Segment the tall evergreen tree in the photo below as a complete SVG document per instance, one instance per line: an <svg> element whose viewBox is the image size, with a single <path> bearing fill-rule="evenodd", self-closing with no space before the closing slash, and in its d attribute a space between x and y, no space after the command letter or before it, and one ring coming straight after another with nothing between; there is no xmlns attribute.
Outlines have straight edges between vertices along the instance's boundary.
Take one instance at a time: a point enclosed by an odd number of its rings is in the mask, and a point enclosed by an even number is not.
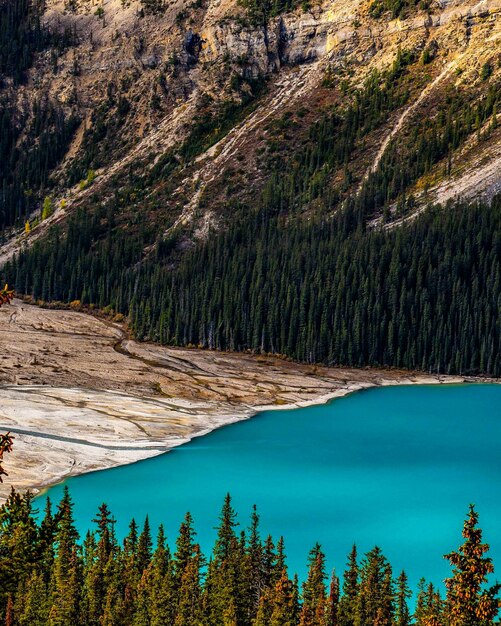
<svg viewBox="0 0 501 626"><path fill-rule="evenodd" d="M152 546L153 546L148 515L146 516L143 528L139 537L137 553L137 566L140 573L147 569L150 563L152 555Z"/></svg>
<svg viewBox="0 0 501 626"><path fill-rule="evenodd" d="M408 600L412 595L408 585L408 579L406 574L403 570L397 579L395 618L395 626L410 626L412 621L408 604Z"/></svg>
<svg viewBox="0 0 501 626"><path fill-rule="evenodd" d="M446 580L447 594L447 605L448 619L451 626L491 626L499 610L500 601L498 597L501 585L497 583L487 588L488 576L495 571L490 557L485 556L489 549L489 545L482 541L482 531L478 526L478 514L473 505L470 505L468 516L465 521L462 533L465 541L456 552L445 555L453 567L453 576Z"/></svg>
<svg viewBox="0 0 501 626"><path fill-rule="evenodd" d="M73 503L66 486L56 514L57 528L55 538L57 549L50 582L51 598L51 604L49 612L48 626L77 626L81 624L80 611L81 581L82 577L81 564L77 542L79 536L75 526L73 514Z"/></svg>
<svg viewBox="0 0 501 626"><path fill-rule="evenodd" d="M8 597L12 597L18 586L24 584L31 568L38 562L39 555L37 526L33 517L33 495L29 492L22 495L12 490L5 503L0 509L0 602L5 603Z"/></svg>
<svg viewBox="0 0 501 626"><path fill-rule="evenodd" d="M321 549L319 544L316 544L309 554L309 569L307 578L303 586L302 600L303 600L299 626L324 626L327 609L327 597L325 585L326 576L325 569L325 557Z"/></svg>
<svg viewBox="0 0 501 626"><path fill-rule="evenodd" d="M420 579L418 586L418 591L415 612L413 618L416 626L443 626L444 622L444 611L443 602L441 597L439 591L435 589L432 583L426 584L426 580Z"/></svg>
<svg viewBox="0 0 501 626"><path fill-rule="evenodd" d="M356 609L359 590L359 567L357 557L357 548L354 544L348 558L347 568L344 573L343 580L343 593L339 603L338 617L339 619L339 626L354 626L356 617Z"/></svg>
<svg viewBox="0 0 501 626"><path fill-rule="evenodd" d="M394 601L394 596L391 566L378 547L374 549L367 553L362 563L360 574L360 585L357 600L355 626L389 626L393 623Z"/></svg>
<svg viewBox="0 0 501 626"><path fill-rule="evenodd" d="M329 589L329 593L327 603L327 608L325 624L327 626L338 626L339 620L338 616L339 610L340 588L340 582L334 571L332 573Z"/></svg>

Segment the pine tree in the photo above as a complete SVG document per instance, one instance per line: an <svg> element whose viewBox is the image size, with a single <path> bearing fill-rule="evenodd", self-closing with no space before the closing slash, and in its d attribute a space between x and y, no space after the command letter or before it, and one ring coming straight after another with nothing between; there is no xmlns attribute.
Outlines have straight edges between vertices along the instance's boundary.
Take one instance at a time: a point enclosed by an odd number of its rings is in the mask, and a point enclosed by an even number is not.
<svg viewBox="0 0 501 626"><path fill-rule="evenodd" d="M22 495L12 490L4 505L0 507L0 605L6 602L8 595L14 593L19 585L24 583L31 569L38 562L37 528L33 515L33 509L32 505L33 495L29 492Z"/></svg>
<svg viewBox="0 0 501 626"><path fill-rule="evenodd" d="M46 626L47 622L49 608L47 601L48 594L47 591L47 586L42 573L34 571L29 580L27 585L22 604L20 608L18 621L20 626Z"/></svg>
<svg viewBox="0 0 501 626"><path fill-rule="evenodd" d="M265 584L265 577L263 559L263 547L259 533L259 517L255 504L251 516L251 524L247 549L247 558L249 566L248 577L248 592L250 601L249 606L249 617L257 612L260 600Z"/></svg>
<svg viewBox="0 0 501 626"><path fill-rule="evenodd" d="M58 507L56 515L57 528L55 537L57 548L50 584L51 594L51 604L48 621L48 626L75 626L80 624L80 611L81 567L77 542L79 536L74 523L73 512L73 504L67 487L65 487L62 499Z"/></svg>
<svg viewBox="0 0 501 626"><path fill-rule="evenodd" d="M411 622L411 617L407 601L412 595L408 585L408 578L404 571L402 571L397 580L396 602L395 619L395 626L410 626Z"/></svg>
<svg viewBox="0 0 501 626"><path fill-rule="evenodd" d="M226 624L230 626L233 622L237 623L240 619L244 619L247 612L245 602L239 602L239 589L245 585L241 575L242 571L241 546L236 535L235 529L238 524L236 520L236 514L231 503L231 498L228 493L225 498L219 519L216 541L213 551L213 558L209 565L204 603L206 607L206 616L210 625Z"/></svg>
<svg viewBox="0 0 501 626"><path fill-rule="evenodd" d="M354 545L348 557L347 569L344 573L343 582L343 593L339 605L339 626L354 626L355 623L356 611L359 589L359 568L357 558L357 547Z"/></svg>
<svg viewBox="0 0 501 626"><path fill-rule="evenodd" d="M193 554L183 572L181 583L178 593L178 599L176 615L174 626L202 626L201 596L200 573L202 562L200 551L197 545Z"/></svg>
<svg viewBox="0 0 501 626"><path fill-rule="evenodd" d="M150 563L152 555L152 544L153 546L151 535L149 520L148 516L146 516L143 528L138 540L137 557L136 556L138 571L142 574L148 567Z"/></svg>
<svg viewBox="0 0 501 626"><path fill-rule="evenodd" d="M172 623L174 619L173 596L173 578L172 565L169 550L167 546L163 527L161 524L158 531L156 548L152 558L150 569L150 583L151 587L150 596L150 612L151 626L162 626L167 623Z"/></svg>
<svg viewBox="0 0 501 626"><path fill-rule="evenodd" d="M316 544L309 554L309 569L307 578L303 586L303 602L300 617L300 626L324 626L327 606L327 597L325 585L326 574L325 571L325 557L318 544Z"/></svg>
<svg viewBox="0 0 501 626"><path fill-rule="evenodd" d="M269 626L296 626L298 621L299 613L298 598L297 589L294 583L288 577L284 568L280 577L270 595L270 607Z"/></svg>
<svg viewBox="0 0 501 626"><path fill-rule="evenodd" d="M272 591L268 588L266 588L261 595L259 601L256 613L256 617L252 622L252 626L270 626L272 613L273 609L272 604Z"/></svg>
<svg viewBox="0 0 501 626"><path fill-rule="evenodd" d="M325 624L327 626L338 626L339 621L338 618L339 607L340 591L340 586L339 579L333 570L329 588L329 593L327 601L327 608Z"/></svg>
<svg viewBox="0 0 501 626"><path fill-rule="evenodd" d="M360 584L356 607L355 626L362 626L372 625L377 626L391 626L393 619L393 602L394 594L391 567L387 560L382 553L379 547L375 548L367 553L362 563L360 574Z"/></svg>
<svg viewBox="0 0 501 626"><path fill-rule="evenodd" d="M85 573L85 584L87 615L89 626L97 625L105 604L110 583L110 563L116 553L117 547L114 530L115 521L107 505L103 504L98 507L98 513L93 521L97 527L96 533L92 536L92 541L87 541L87 547L91 549L87 554L87 565Z"/></svg>
<svg viewBox="0 0 501 626"><path fill-rule="evenodd" d="M45 577L45 582L48 582L49 576L53 565L55 553L54 547L55 535L56 537L57 524L52 512L52 504L50 498L47 497L45 507L44 516L40 525L39 534L39 557L42 571Z"/></svg>
<svg viewBox="0 0 501 626"><path fill-rule="evenodd" d="M482 542L482 531L478 526L478 515L473 505L470 505L468 517L465 521L462 534L465 540L457 552L451 552L445 556L450 562L453 567L453 576L446 580L447 594L447 609L450 626L491 626L499 610L499 602L498 595L501 585L497 584L487 587L488 575L495 571L490 557L484 556L489 550L488 544Z"/></svg>
<svg viewBox="0 0 501 626"><path fill-rule="evenodd" d="M116 543L114 531L115 520L112 515L107 505L104 503L98 507L98 513L96 517L93 521L97 526L98 544L97 542L98 553L98 557L104 565L112 551L116 548Z"/></svg>
<svg viewBox="0 0 501 626"><path fill-rule="evenodd" d="M150 597L151 587L150 572L145 569L138 584L137 593L134 603L134 617L132 622L133 626L150 626L150 605L151 607Z"/></svg>
<svg viewBox="0 0 501 626"><path fill-rule="evenodd" d="M416 626L443 626L444 622L443 607L443 602L438 591L434 587L432 583L426 584L425 579L420 579L418 586L418 592L415 612L413 618Z"/></svg>
<svg viewBox="0 0 501 626"><path fill-rule="evenodd" d="M236 521L236 513L232 506L230 493L225 498L222 510L220 516L220 523L218 529L216 543L214 549L214 559L221 563L227 561L235 547L236 539L235 528L238 524Z"/></svg>
<svg viewBox="0 0 501 626"><path fill-rule="evenodd" d="M193 541L196 534L193 528L193 519L189 511L185 516L184 520L181 525L176 543L176 551L174 557L174 583L177 590L180 587L182 578L184 571L195 554L197 550L197 544Z"/></svg>

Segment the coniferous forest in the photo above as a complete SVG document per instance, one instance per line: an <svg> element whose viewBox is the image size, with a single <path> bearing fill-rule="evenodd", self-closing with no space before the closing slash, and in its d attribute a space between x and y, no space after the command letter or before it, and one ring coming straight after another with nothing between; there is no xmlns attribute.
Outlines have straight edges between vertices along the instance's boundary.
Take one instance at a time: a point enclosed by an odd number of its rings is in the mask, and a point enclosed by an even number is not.
<svg viewBox="0 0 501 626"><path fill-rule="evenodd" d="M82 301L130 316L133 333L138 337L172 345L192 345L215 349L246 350L283 354L302 361L357 366L394 366L435 372L500 375L501 371L500 337L501 277L501 198L489 205L433 207L406 226L387 230L365 229L353 209L329 220L290 223L271 207L248 216L239 224L183 256L175 269L155 259L141 263L143 243L129 239L121 230L109 230L110 215L98 210L92 217L81 213L70 219L67 235L55 229L50 237L6 266L5 274L12 277L18 290L41 300Z"/></svg>
<svg viewBox="0 0 501 626"><path fill-rule="evenodd" d="M94 194L91 205L74 210L64 227L56 227L4 267L3 276L15 284L16 290L38 301L80 302L126 316L135 338L173 345L279 354L300 361L333 365L400 367L434 372L497 376L501 375L500 336L501 201L498 196L489 204L453 204L443 208L432 206L402 226L391 221L413 213L415 199L404 190L477 132L488 137L497 125L496 108L501 94L498 82L485 87L485 97L473 105L473 95L451 87L433 119L418 121L404 143L391 143L378 167L353 194L349 161L360 142L408 98L409 69L418 63L412 54L401 52L387 71L372 74L344 108L337 107L310 126L309 135L297 149L280 146L269 154L269 179L252 202L227 204L232 219L195 246L186 245L186 234L157 221L157 208L147 205L151 185L162 184L169 194L170 179L204 148L206 138L201 130L189 138L176 154L168 152L150 171L130 170L127 180L118 180L105 201ZM61 144L53 144L54 159L71 126L53 112L42 117L59 125ZM341 187L331 185L338 172L345 172ZM86 163L92 166L93 143ZM15 201L6 203L18 215ZM33 170L41 182L45 173ZM373 219L383 220L375 228Z"/></svg>
<svg viewBox="0 0 501 626"><path fill-rule="evenodd" d="M444 556L451 563L451 575L445 582L446 593L422 579L413 595L404 571L395 573L379 546L360 557L355 546L349 552L345 569L340 575L326 571L325 556L317 543L308 556L308 575L302 583L287 569L286 548L283 538L261 537L258 513L254 507L248 529L240 527L229 495L225 499L219 519L215 544L210 556L201 553L191 515L186 513L172 550L161 526L154 539L147 516L141 528L133 519L123 543L118 541L114 529L115 519L105 504L101 505L93 522L94 528L81 541L74 523L72 501L67 488L55 511L49 499L38 523L31 494L21 495L13 491L0 510L0 614L6 626L341 626L381 625L388 626L492 626L499 609L499 585L487 582L494 569L478 523L478 513L471 506L463 528L463 542L458 550Z"/></svg>

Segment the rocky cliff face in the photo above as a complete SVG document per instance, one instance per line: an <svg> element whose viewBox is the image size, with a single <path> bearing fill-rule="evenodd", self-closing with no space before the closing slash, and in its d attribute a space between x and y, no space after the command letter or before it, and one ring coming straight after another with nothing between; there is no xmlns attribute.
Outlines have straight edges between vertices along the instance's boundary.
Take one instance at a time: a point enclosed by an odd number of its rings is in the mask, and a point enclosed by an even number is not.
<svg viewBox="0 0 501 626"><path fill-rule="evenodd" d="M143 184L150 188L149 197L155 197L155 217L165 235L180 227L190 231L190 239L205 236L210 225L216 226L226 219L227 201L252 196L266 181L271 143L282 142L282 151L292 151L324 112L343 105L374 71L385 72L400 53L410 54L414 60L407 82L408 98L360 144L350 159L350 193L354 193L380 162L389 143L405 139L416 119L436 114L435 108L451 87L466 90L473 101L485 98L489 84L499 87L501 30L499 16L500 0L458 0L433 2L428 8L412 7L395 20L386 11L374 18L373 5L363 0L326 1L274 17L258 25L250 20L245 9L233 0L205 0L188 5L184 0L173 0L159 13L149 14L138 0L79 0L70 6L66 0L48 0L43 19L51 31L72 33L72 44L58 50L48 49L38 54L23 86L7 87L19 110L29 111L32 102L45 96L79 121L65 155L51 173L54 214L19 239L19 233L4 246L4 260L17 248L42 236L51 222L64 220L80 205L86 206L113 193L133 171L146 176ZM501 163L501 134L496 124L480 142L481 130L458 148L445 169L442 162L409 186L408 193L444 201L459 194L467 197L499 191ZM278 128L288 115L294 115L294 133ZM182 146L182 157L166 170L164 163L178 157ZM93 170L92 180L83 183L89 170Z"/></svg>

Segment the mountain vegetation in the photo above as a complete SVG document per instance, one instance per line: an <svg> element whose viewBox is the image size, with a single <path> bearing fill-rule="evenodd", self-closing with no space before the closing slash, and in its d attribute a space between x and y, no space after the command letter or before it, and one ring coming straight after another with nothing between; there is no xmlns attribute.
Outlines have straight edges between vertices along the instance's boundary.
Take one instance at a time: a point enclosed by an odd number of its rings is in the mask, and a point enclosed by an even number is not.
<svg viewBox="0 0 501 626"><path fill-rule="evenodd" d="M247 350L284 354L299 360L332 364L394 366L439 372L500 375L501 371L500 338L501 201L498 197L490 206L453 205L446 210L430 210L404 227L390 230L366 230L356 205L334 218L287 223L272 199L266 208L246 215L224 234L185 254L175 269L156 258L139 265L143 245L110 228L110 215L103 210L91 217L80 214L71 219L65 237L59 229L5 268L20 290L36 299L90 302L129 316L135 336L172 345L192 345L214 349Z"/></svg>
<svg viewBox="0 0 501 626"><path fill-rule="evenodd" d="M4 78L0 111L0 239L9 251L1 274L33 301L77 302L123 315L136 338L170 345L270 353L305 362L335 365L396 367L472 375L500 376L500 200L495 182L479 201L457 199L440 208L429 189L454 175L470 153L486 160L499 142L498 112L501 98L500 58L488 45L466 66L461 59L477 29L485 39L497 25L481 15L460 47L454 23L433 40L412 21L439 9L422 2L377 2L358 8L352 25L356 46L347 45L322 66L308 95L291 105L281 96L275 109L276 76L287 75L292 99L296 77L319 61L297 43L297 15L308 9L295 3L239 2L217 22L210 21L210 7L197 3L174 18L165 2L150 1L117 4L116 15L95 16L85 1L56 5L18 0L0 3L0 72ZM363 48L358 22L384 29L391 16L407 22L410 32L395 44L391 28L383 43ZM111 58L118 72L106 73L110 50L128 53L119 31L139 33L132 57L123 63ZM158 42L168 34L172 49L162 57ZM266 39L266 67L262 66L261 36ZM241 52L242 32L248 39L248 53ZM367 64L355 59L365 49ZM96 62L86 67L86 54ZM210 54L221 61L222 73Z"/></svg>
<svg viewBox="0 0 501 626"><path fill-rule="evenodd" d="M479 527L477 511L471 506L463 530L464 542L458 550L446 556L452 566L451 576L447 579L445 598L438 588L422 580L417 591L414 614L408 602L412 595L405 572L396 574L378 546L359 559L355 546L350 552L346 568L341 579L334 572L328 577L323 551L317 543L308 556L309 571L301 586L296 576L288 572L284 539L261 538L258 512L253 508L249 529L239 530L236 514L227 495L220 515L216 541L209 560L201 553L190 513L186 514L171 552L161 525L154 541L147 516L141 529L133 519L127 536L119 543L114 530L115 519L106 505L101 505L94 520L94 528L81 542L74 522L72 500L67 490L54 512L49 499L40 522L36 520L32 495L13 492L0 510L0 616L6 626L202 626L412 626L492 626L499 609L499 584L486 584L494 569Z"/></svg>

